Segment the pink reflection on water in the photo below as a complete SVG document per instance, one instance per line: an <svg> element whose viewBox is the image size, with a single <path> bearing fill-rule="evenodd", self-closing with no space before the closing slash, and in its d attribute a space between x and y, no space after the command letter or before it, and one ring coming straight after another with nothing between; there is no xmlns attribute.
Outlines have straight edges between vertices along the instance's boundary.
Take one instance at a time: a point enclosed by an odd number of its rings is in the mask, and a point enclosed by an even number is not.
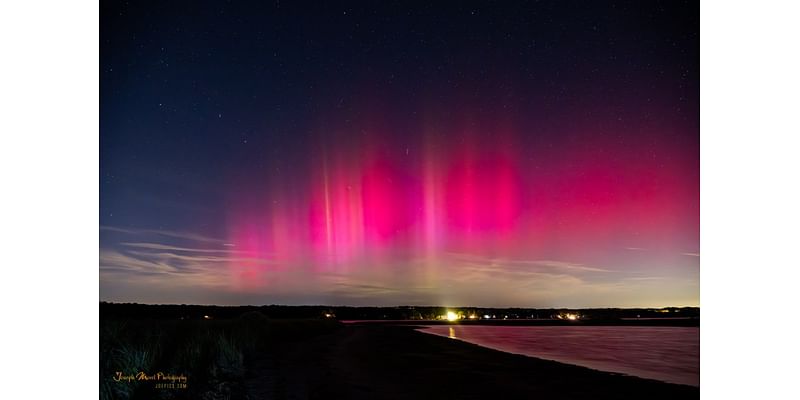
<svg viewBox="0 0 800 400"><path fill-rule="evenodd" d="M525 326L432 326L420 331L461 340L502 351L563 362L605 371L621 373L668 382L698 386L700 382L699 371L699 328L689 327L657 327L551 326L541 327Z"/></svg>

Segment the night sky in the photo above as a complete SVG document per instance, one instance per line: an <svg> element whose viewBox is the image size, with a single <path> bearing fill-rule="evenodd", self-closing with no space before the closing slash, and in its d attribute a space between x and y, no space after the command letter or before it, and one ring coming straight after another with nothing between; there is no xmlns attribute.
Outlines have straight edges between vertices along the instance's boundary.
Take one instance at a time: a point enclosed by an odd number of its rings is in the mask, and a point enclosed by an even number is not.
<svg viewBox="0 0 800 400"><path fill-rule="evenodd" d="M532 307L641 307L699 305L699 3L677 1L429 2L187 2L100 2L100 300L154 303L511 306Z"/></svg>

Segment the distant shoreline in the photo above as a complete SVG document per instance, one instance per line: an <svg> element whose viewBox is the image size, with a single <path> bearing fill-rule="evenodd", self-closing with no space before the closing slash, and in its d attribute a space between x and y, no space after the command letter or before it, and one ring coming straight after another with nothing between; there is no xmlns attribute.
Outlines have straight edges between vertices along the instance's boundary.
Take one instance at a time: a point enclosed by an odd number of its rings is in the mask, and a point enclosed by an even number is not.
<svg viewBox="0 0 800 400"><path fill-rule="evenodd" d="M283 319L303 318L308 319L320 318L344 321L405 321L404 323L416 323L432 321L436 323L452 323L443 319L449 315L459 323L511 323L536 324L647 324L646 320L673 321L698 321L696 322L668 322L682 326L699 325L700 309L696 307L636 308L625 309L617 308L587 309L555 308L542 309L532 308L503 308L416 306L374 307L328 306L296 306L276 305L242 306L188 305L163 304L157 305L130 303L119 303L99 302L100 318L141 318L178 319L234 318L247 312L258 312L270 318Z"/></svg>
<svg viewBox="0 0 800 400"><path fill-rule="evenodd" d="M668 318L629 318L598 320L588 320L568 321L549 319L512 319L504 320L500 319L447 321L439 320L340 320L339 322L348 325L393 325L412 326L435 325L485 325L508 326L649 326L700 327L700 319L688 317L684 318Z"/></svg>

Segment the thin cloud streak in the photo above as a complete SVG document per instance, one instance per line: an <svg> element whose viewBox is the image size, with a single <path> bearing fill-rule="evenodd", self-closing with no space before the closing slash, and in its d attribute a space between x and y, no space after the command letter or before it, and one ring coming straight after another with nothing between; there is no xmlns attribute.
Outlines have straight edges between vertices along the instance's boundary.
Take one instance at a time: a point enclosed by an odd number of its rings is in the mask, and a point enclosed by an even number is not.
<svg viewBox="0 0 800 400"><path fill-rule="evenodd" d="M249 253L241 250L232 250L227 248L223 249L190 248L156 243L142 242L121 242L120 245L128 247L157 250L167 250L185 252L208 253L219 253L236 254Z"/></svg>
<svg viewBox="0 0 800 400"><path fill-rule="evenodd" d="M221 239L213 238L206 236L188 232L181 232L164 230L124 228L109 226L100 226L100 231L105 231L129 234L134 235L159 235L174 238L214 243L225 243L226 241Z"/></svg>

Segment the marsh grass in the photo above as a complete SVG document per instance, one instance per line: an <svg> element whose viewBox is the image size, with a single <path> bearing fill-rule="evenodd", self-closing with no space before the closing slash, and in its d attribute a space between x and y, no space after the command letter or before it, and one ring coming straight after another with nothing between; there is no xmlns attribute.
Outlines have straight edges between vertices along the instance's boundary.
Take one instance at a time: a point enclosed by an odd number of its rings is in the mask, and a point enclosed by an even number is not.
<svg viewBox="0 0 800 400"><path fill-rule="evenodd" d="M185 398L220 399L243 398L241 381L245 373L245 363L248 355L261 354L282 341L297 340L332 329L333 325L330 321L310 320L295 320L285 321L271 320L259 312L249 312L237 318L217 320L170 320L166 319L100 320L100 396L102 400L117 399L172 399ZM143 372L150 374L161 372L188 376L187 389L155 389L152 381L119 382L114 380L117 371L127 375Z"/></svg>

